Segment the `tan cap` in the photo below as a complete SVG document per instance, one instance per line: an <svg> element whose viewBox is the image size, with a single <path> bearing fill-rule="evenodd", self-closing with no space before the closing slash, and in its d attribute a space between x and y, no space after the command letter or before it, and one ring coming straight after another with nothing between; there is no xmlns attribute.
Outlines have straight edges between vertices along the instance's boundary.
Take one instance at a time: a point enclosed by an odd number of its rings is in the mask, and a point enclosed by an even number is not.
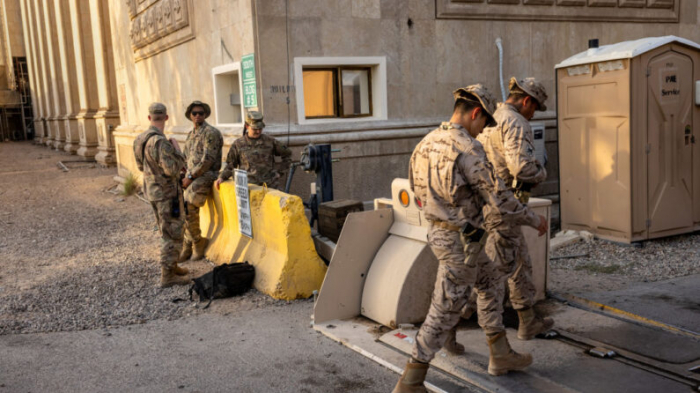
<svg viewBox="0 0 700 393"><path fill-rule="evenodd" d="M484 85L480 84L474 84L466 87L460 88L454 91L453 94L455 100L462 99L469 101L473 101L478 100L486 113L488 119L486 126L489 127L495 127L497 124L493 116L496 109L496 101Z"/></svg>
<svg viewBox="0 0 700 393"><path fill-rule="evenodd" d="M151 104L150 105L148 109L150 115L159 114L163 114L167 115L167 109L165 105L161 103L155 102Z"/></svg>
<svg viewBox="0 0 700 393"><path fill-rule="evenodd" d="M258 129L261 129L265 127L265 123L263 121L263 114L258 111L249 111L246 116L246 121L245 121L250 127Z"/></svg>
<svg viewBox="0 0 700 393"><path fill-rule="evenodd" d="M211 109L209 105L203 102L197 100L195 101L194 101L187 107L185 115L187 119L190 119L190 115L192 110L195 106L200 106L204 109L205 115L205 119L209 117L211 113Z"/></svg>
<svg viewBox="0 0 700 393"><path fill-rule="evenodd" d="M511 93L519 90L525 93L535 99L538 105L538 111L547 111L545 103L548 97L544 86L534 78L530 77L518 81L515 77L511 77L509 84L509 90Z"/></svg>

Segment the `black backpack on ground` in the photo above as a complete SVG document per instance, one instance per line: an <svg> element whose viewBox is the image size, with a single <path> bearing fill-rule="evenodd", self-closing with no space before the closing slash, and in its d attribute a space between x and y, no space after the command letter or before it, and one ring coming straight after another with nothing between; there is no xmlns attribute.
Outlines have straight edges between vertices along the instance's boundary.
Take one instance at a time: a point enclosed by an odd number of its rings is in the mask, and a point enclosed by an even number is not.
<svg viewBox="0 0 700 393"><path fill-rule="evenodd" d="M192 291L196 292L200 300L209 299L208 303L204 308L208 308L214 298L215 299L236 296L244 293L251 288L255 274L254 267L247 262L239 263L223 264L215 267L212 271L197 278L193 279L193 283L189 290L190 300L192 300Z"/></svg>

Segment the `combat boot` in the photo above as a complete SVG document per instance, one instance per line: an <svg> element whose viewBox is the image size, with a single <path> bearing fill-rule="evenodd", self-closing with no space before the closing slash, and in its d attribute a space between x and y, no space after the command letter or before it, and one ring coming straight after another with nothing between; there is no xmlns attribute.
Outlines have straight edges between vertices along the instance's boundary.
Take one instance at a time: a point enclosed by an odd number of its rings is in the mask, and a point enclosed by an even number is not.
<svg viewBox="0 0 700 393"><path fill-rule="evenodd" d="M527 308L529 309L518 310L519 322L517 337L521 340L530 340L539 334L542 334L551 329L554 324L553 320L550 318L542 318L537 316L533 308Z"/></svg>
<svg viewBox="0 0 700 393"><path fill-rule="evenodd" d="M178 257L178 262L184 262L188 260L189 260L193 253L192 248L192 243L187 240L183 242L183 247L180 254L179 259Z"/></svg>
<svg viewBox="0 0 700 393"><path fill-rule="evenodd" d="M191 259L194 261L203 259L205 256L205 251L210 241L206 238L202 237L200 240L194 243L194 253Z"/></svg>
<svg viewBox="0 0 700 393"><path fill-rule="evenodd" d="M424 381L430 364L408 361L403 373L392 393L427 393L427 390L424 385Z"/></svg>
<svg viewBox="0 0 700 393"><path fill-rule="evenodd" d="M487 338L490 352L488 371L489 375L497 376L507 374L508 371L524 369L531 364L533 360L531 354L520 354L512 350L507 339L506 332L504 331L492 337Z"/></svg>
<svg viewBox="0 0 700 393"><path fill-rule="evenodd" d="M456 355L461 355L465 353L465 347L461 344L456 341L456 328L452 328L449 332L446 340L443 346L444 349L451 354Z"/></svg>
<svg viewBox="0 0 700 393"><path fill-rule="evenodd" d="M184 276L180 276L175 273L173 269L162 267L161 270L161 288L166 288L171 287L175 285L185 285L189 284L191 280Z"/></svg>
<svg viewBox="0 0 700 393"><path fill-rule="evenodd" d="M189 270L181 267L176 264L175 265L172 270L173 270L173 273L179 276L183 276L188 274L189 272Z"/></svg>

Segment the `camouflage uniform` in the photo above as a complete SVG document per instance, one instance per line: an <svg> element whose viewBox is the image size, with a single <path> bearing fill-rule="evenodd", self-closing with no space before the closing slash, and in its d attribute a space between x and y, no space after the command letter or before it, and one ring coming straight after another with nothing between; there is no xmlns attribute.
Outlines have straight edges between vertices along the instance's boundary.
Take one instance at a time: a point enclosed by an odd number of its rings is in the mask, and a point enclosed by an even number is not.
<svg viewBox="0 0 700 393"><path fill-rule="evenodd" d="M479 323L487 334L494 334L504 331L502 320L502 306L497 297L496 288L498 280L502 275L484 253L471 265L465 265L465 255L460 233L454 230L468 223L477 228L483 228L489 231L501 225L525 224L535 226L539 224L539 218L515 199L512 194L495 175L482 147L465 129L455 124L443 123L440 127L430 133L418 144L411 157L409 176L412 190L422 203L425 216L431 223L428 238L430 246L440 263L430 310L417 336L412 355L415 360L428 363L444 344L449 332L458 323L460 312L474 286L478 292Z"/></svg>
<svg viewBox="0 0 700 393"><path fill-rule="evenodd" d="M514 179L533 185L543 182L547 176L545 168L535 157L534 138L530 124L526 118L521 115L515 107L507 103L501 103L494 114L498 126L485 129L478 139L483 145L489 160L494 167L496 174L512 189ZM532 264L526 242L522 230L519 226L500 226L494 236L489 237L486 247L487 255L506 273L511 303L516 311L533 307L536 290L532 281ZM538 104L539 110L546 110L544 103L547 97L543 87L532 78L519 81L512 78L510 84L511 92L519 89L535 98ZM500 286L499 297L505 297L505 284Z"/></svg>
<svg viewBox="0 0 700 393"><path fill-rule="evenodd" d="M165 137L158 128L151 126L147 131L140 134L133 143L134 154L139 170L143 172L143 191L145 196L150 202L156 217L161 236L161 266L169 270L175 267L183 241L184 221L184 207L182 195L180 191L180 171L184 165L185 159ZM179 214L173 214L173 203L178 203ZM146 139L152 135L146 143Z"/></svg>
<svg viewBox="0 0 700 393"><path fill-rule="evenodd" d="M258 139L254 139L250 138L246 135L236 140L232 145L227 156L225 169L221 173L219 177L222 181L230 178L236 168L248 171L248 181L253 184L260 185L264 183L271 188L279 189L281 179L285 169L288 168L291 162L291 150L274 138L262 133ZM279 155L282 159L282 163L276 163L274 157Z"/></svg>
<svg viewBox="0 0 700 393"><path fill-rule="evenodd" d="M222 164L222 154L223 138L219 130L211 126L207 122L203 122L201 126L195 126L187 137L184 148L187 166L187 176L191 176L193 180L184 192L184 198L187 203L187 225L185 235L188 243L197 243L201 238L199 210L205 203Z"/></svg>

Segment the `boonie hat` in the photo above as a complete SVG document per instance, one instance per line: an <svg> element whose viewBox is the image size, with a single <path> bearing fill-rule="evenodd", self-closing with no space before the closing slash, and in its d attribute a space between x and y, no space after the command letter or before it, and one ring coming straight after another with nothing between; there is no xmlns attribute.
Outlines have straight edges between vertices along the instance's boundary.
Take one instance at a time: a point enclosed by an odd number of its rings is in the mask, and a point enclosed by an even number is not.
<svg viewBox="0 0 700 393"><path fill-rule="evenodd" d="M546 111L547 109L545 102L548 97L544 86L534 78L530 77L518 81L515 77L511 77L509 84L509 90L511 93L519 90L534 98L538 105L538 111Z"/></svg>
<svg viewBox="0 0 700 393"><path fill-rule="evenodd" d="M455 101L462 99L468 101L478 101L481 105L486 113L487 119L486 127L495 127L497 124L493 116L496 109L496 101L484 85L480 84L474 84L466 87L460 88L454 91L453 94Z"/></svg>
<svg viewBox="0 0 700 393"><path fill-rule="evenodd" d="M258 111L249 111L246 115L246 124L252 128L261 129L265 127L265 123L263 121L263 114Z"/></svg>
<svg viewBox="0 0 700 393"><path fill-rule="evenodd" d="M167 109L165 105L161 103L157 102L153 102L155 103L150 104L149 109L148 107L149 114L153 115L156 114L163 114L167 115Z"/></svg>
<svg viewBox="0 0 700 393"><path fill-rule="evenodd" d="M188 119L190 119L190 115L193 108L193 107L197 106L201 106L204 110L205 114L205 119L209 117L211 113L211 109L209 105L203 102L197 100L195 101L194 101L187 107L185 115Z"/></svg>

